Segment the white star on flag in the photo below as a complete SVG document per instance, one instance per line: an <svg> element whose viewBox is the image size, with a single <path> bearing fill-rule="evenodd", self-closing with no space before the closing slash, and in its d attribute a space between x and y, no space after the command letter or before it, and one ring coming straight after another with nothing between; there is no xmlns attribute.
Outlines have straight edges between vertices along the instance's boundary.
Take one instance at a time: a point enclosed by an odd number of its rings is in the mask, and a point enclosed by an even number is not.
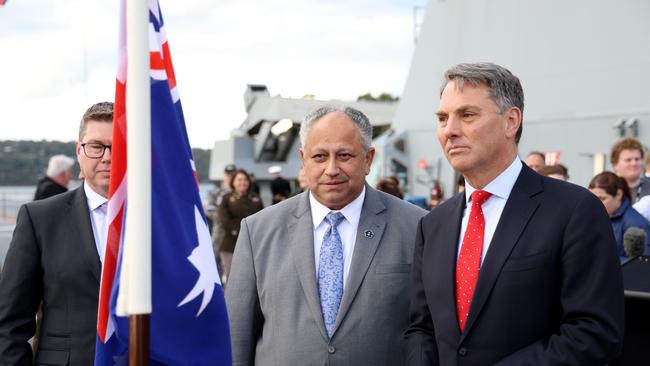
<svg viewBox="0 0 650 366"><path fill-rule="evenodd" d="M209 230L198 208L194 205L195 211L195 222L199 244L192 252L188 259L196 268L200 274L198 279L192 290L188 294L179 304L178 307L182 306L204 293L200 309L197 313L197 318L209 303L213 294L215 284L221 285L215 259Z"/></svg>

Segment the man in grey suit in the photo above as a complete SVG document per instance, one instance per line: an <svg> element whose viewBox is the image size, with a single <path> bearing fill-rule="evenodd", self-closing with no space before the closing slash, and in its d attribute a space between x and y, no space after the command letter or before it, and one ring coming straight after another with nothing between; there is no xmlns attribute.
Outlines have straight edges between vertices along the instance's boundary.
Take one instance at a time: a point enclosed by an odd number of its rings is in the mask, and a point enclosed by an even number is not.
<svg viewBox="0 0 650 366"><path fill-rule="evenodd" d="M20 208L13 236L0 280L0 365L58 365L81 366L92 365L94 360L99 284L101 269L100 255L103 251L106 234L106 205L110 173L113 115L113 103L103 102L91 106L86 112L81 121L76 151L84 181L80 188L45 199L28 203ZM41 303L43 315L35 357L28 342L35 332L35 315Z"/></svg>
<svg viewBox="0 0 650 366"><path fill-rule="evenodd" d="M371 146L372 128L366 116L354 109L324 106L310 113L301 126L301 156L309 190L262 211L243 220L233 259L232 270L226 293L231 329L233 365L402 365L405 361L405 345L403 334L408 322L408 281L417 221L426 211L372 188L364 182L375 153Z"/></svg>

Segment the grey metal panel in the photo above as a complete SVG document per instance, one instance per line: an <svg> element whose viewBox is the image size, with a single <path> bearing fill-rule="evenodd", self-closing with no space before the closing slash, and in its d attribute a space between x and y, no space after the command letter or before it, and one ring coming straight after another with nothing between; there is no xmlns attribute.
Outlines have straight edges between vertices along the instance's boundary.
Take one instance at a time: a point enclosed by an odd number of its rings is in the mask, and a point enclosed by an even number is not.
<svg viewBox="0 0 650 366"><path fill-rule="evenodd" d="M209 179L212 181L223 180L223 172L226 166L227 165L233 163L234 159L233 140L220 140L216 141L211 152L209 172Z"/></svg>
<svg viewBox="0 0 650 366"><path fill-rule="evenodd" d="M618 119L634 116L640 119L640 138L646 144L650 142L650 108L647 87L650 83L650 1L582 0L573 1L551 0L546 1L492 0L429 0L428 5L404 90L395 114L393 129L409 131L413 153L419 156L428 155L432 161L443 156L435 136L435 114L439 101L439 91L444 71L455 63L466 62L491 61L507 67L521 79L526 97L523 138L520 147L522 158L532 149L562 150L561 162L567 164L573 182L585 184L592 175L592 161L579 154L599 151L607 152L617 137L610 127ZM453 184L453 172L446 162L441 171L446 193ZM418 186L415 193L426 194L428 187ZM417 174L417 168L412 164L412 174ZM424 132L428 138L412 131Z"/></svg>
<svg viewBox="0 0 650 366"><path fill-rule="evenodd" d="M314 100L308 99L297 99L267 96L261 96L256 98L248 113L247 117L242 124L241 128L247 131L255 127L262 121L277 121L284 118L288 118L297 123L301 122L308 113L322 105L327 104L334 104L350 106L360 110L366 114L373 125L391 124L397 103L372 102L364 101L354 102Z"/></svg>

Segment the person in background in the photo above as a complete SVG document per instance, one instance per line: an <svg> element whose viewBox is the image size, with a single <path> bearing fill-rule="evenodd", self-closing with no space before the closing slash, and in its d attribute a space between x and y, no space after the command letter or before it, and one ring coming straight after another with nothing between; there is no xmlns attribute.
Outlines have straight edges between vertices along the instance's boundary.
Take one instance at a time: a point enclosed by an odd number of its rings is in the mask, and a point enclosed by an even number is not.
<svg viewBox="0 0 650 366"><path fill-rule="evenodd" d="M74 160L68 156L62 155L54 155L49 160L48 166L45 177L39 181L37 187L34 198L35 201L47 198L68 191L68 186L72 177L73 172Z"/></svg>
<svg viewBox="0 0 650 366"><path fill-rule="evenodd" d="M97 314L100 276L107 231L107 200L109 185L112 147L113 103L103 102L91 106L82 117L76 149L77 159L84 177L84 183L77 189L43 200L27 203L20 208L13 236L0 279L0 365L57 365L84 366L93 364L97 329ZM41 303L43 314L37 349L34 355L28 341L35 333L35 315Z"/></svg>
<svg viewBox="0 0 650 366"><path fill-rule="evenodd" d="M256 178L253 172L248 172L251 183L251 191L259 196L260 196L260 189L259 185L256 180Z"/></svg>
<svg viewBox="0 0 650 366"><path fill-rule="evenodd" d="M650 222L650 196L644 196L637 202L633 204L633 208L638 212L647 220Z"/></svg>
<svg viewBox="0 0 650 366"><path fill-rule="evenodd" d="M537 172L541 175L561 180L566 181L569 179L568 173L568 169L564 165L560 164L553 165L547 165L540 168Z"/></svg>
<svg viewBox="0 0 650 366"><path fill-rule="evenodd" d="M532 169L537 172L543 167L545 166L545 157L544 153L537 151L533 151L528 154L526 161L526 165Z"/></svg>
<svg viewBox="0 0 650 366"><path fill-rule="evenodd" d="M308 190L309 187L306 175L303 167L301 167L300 171L299 171L297 179L298 183L298 190L292 195L294 196L299 194L307 190Z"/></svg>
<svg viewBox="0 0 650 366"><path fill-rule="evenodd" d="M282 167L275 165L277 166L271 166L268 171L272 178L270 185L272 197L272 204L276 204L290 197L291 189L289 181L281 176Z"/></svg>
<svg viewBox="0 0 650 366"><path fill-rule="evenodd" d="M645 159L645 171L644 176L646 179L650 179L650 154L646 154Z"/></svg>
<svg viewBox="0 0 650 366"><path fill-rule="evenodd" d="M219 253L226 281L229 275L235 246L239 233L241 220L263 209L263 204L259 196L255 193L251 191L251 183L249 174L244 170L239 169L235 172L231 181L231 191L224 195L218 210L218 217L219 225L223 232L219 244Z"/></svg>
<svg viewBox="0 0 650 366"><path fill-rule="evenodd" d="M223 181L218 186L218 182L215 182L215 187L209 191L204 207L209 223L211 223L210 229L214 252L217 259L218 264L220 264L218 247L223 233L219 225L218 214L218 208L222 201L224 196L231 191L231 182L234 174L237 170L237 167L233 164L227 164L224 169L223 174ZM218 268L223 271L222 264Z"/></svg>
<svg viewBox="0 0 650 366"><path fill-rule="evenodd" d="M396 186L399 187L400 187L400 181L398 177L397 179L397 176L392 175L385 178L386 179Z"/></svg>
<svg viewBox="0 0 650 366"><path fill-rule="evenodd" d="M460 193L465 191L465 180L463 176L464 175L459 175L458 178L457 183L457 187L456 189L457 193Z"/></svg>
<svg viewBox="0 0 650 366"><path fill-rule="evenodd" d="M431 210L437 207L444 199L444 195L441 187L439 183L437 181L431 191L429 209Z"/></svg>
<svg viewBox="0 0 650 366"><path fill-rule="evenodd" d="M378 190L392 195L398 198L403 199L404 195L399 186L399 180L396 179L396 177L388 177L378 181L375 187Z"/></svg>
<svg viewBox="0 0 650 366"><path fill-rule="evenodd" d="M615 173L620 177L624 178L628 185L630 191L631 201L632 204L638 202L640 198L650 194L650 180L645 179L643 175L644 170L643 163L644 147L637 139L630 137L625 137L616 142L612 147L610 157L610 161Z"/></svg>
<svg viewBox="0 0 650 366"><path fill-rule="evenodd" d="M631 198L629 188L626 181L612 172L602 172L592 178L588 187L590 191L600 199L609 215L617 246L619 255L621 261L628 258L624 249L624 234L629 228L634 227L642 229L646 232L646 254L650 254L650 223L638 212L629 204Z"/></svg>

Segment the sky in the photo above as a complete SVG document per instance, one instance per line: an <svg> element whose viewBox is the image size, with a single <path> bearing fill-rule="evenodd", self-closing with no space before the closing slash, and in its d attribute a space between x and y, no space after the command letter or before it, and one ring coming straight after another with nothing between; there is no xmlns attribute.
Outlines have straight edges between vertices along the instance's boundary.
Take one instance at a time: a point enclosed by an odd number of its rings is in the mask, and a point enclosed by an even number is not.
<svg viewBox="0 0 650 366"><path fill-rule="evenodd" d="M384 92L400 95L404 86L413 51L413 8L425 5L425 0L189 0L177 1L160 0L190 140L192 147L211 148L216 140L227 139L232 129L240 125L246 116L242 97L247 84L266 84L271 94L299 98L310 93L318 99L355 100L357 96L370 92L376 95ZM70 141L75 139L82 114L92 103L114 99L117 47L119 0L10 0L0 10L0 84L4 93L0 98L0 140L51 140Z"/></svg>

